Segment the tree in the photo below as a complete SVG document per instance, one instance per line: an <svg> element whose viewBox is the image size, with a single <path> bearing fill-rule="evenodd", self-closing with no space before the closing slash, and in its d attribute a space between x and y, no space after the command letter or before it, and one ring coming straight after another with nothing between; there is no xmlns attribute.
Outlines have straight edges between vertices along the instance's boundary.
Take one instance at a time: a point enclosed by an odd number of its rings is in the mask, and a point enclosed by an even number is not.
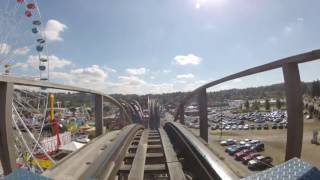
<svg viewBox="0 0 320 180"><path fill-rule="evenodd" d="M313 105L309 105L308 107L308 111L311 119L313 117L314 111L315 110Z"/></svg>
<svg viewBox="0 0 320 180"><path fill-rule="evenodd" d="M314 97L319 97L320 95L320 82L318 79L317 81L313 81L311 87L311 96Z"/></svg>
<svg viewBox="0 0 320 180"><path fill-rule="evenodd" d="M270 103L268 99L266 99L265 102L265 108L266 110L270 110Z"/></svg>
<svg viewBox="0 0 320 180"><path fill-rule="evenodd" d="M277 99L276 101L276 105L277 109L279 109L280 111L282 104L280 100L281 99Z"/></svg>
<svg viewBox="0 0 320 180"><path fill-rule="evenodd" d="M250 105L248 100L246 100L244 105L247 111L249 110Z"/></svg>
<svg viewBox="0 0 320 180"><path fill-rule="evenodd" d="M254 103L253 101L252 108L252 109L258 111L260 108L260 102L259 101L255 101Z"/></svg>

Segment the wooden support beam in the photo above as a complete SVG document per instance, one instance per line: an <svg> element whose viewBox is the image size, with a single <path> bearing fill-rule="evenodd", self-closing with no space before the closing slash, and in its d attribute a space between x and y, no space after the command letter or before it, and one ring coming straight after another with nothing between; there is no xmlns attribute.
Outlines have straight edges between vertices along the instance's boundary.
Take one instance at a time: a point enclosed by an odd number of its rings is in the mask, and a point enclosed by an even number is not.
<svg viewBox="0 0 320 180"><path fill-rule="evenodd" d="M208 120L207 113L208 115L207 108L207 96L206 89L201 89L203 90L199 91L198 98L199 110L199 114L200 132L200 137L207 142L208 142Z"/></svg>
<svg viewBox="0 0 320 180"><path fill-rule="evenodd" d="M287 107L288 123L287 136L286 153L285 160L289 160L294 157L300 157L301 155L302 144L303 134L303 109L302 94L300 77L299 72L298 64L293 63L283 65L283 72L285 85L286 99Z"/></svg>
<svg viewBox="0 0 320 180"><path fill-rule="evenodd" d="M96 137L97 137L103 133L103 96L98 94L96 94L95 97L95 123L96 133Z"/></svg>
<svg viewBox="0 0 320 180"><path fill-rule="evenodd" d="M12 130L12 111L13 89L13 85L12 83L0 82L0 157L4 173L4 175L6 175L10 173L15 169L16 169L16 161L14 145L14 140Z"/></svg>

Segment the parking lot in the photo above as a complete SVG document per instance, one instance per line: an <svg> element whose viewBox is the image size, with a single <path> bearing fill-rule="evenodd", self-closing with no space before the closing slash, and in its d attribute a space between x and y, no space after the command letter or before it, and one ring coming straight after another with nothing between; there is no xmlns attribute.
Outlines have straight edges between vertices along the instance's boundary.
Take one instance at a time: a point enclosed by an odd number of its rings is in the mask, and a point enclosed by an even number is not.
<svg viewBox="0 0 320 180"><path fill-rule="evenodd" d="M242 139L256 139L262 141L265 145L265 150L261 154L265 156L272 156L273 160L272 164L274 165L281 164L284 160L285 155L286 139L286 129L282 129L256 130L258 129L250 130L229 130L222 130L222 135L220 138L220 130L209 130L209 146L216 155L220 157L232 170L240 176L245 176L256 173L256 171L252 171L250 170L240 162L235 160L233 156L230 156L225 153L225 147L220 145L220 141L226 139L230 139L230 138L239 140ZM320 146L316 145L310 143L312 137L312 133L313 129L320 129L320 120L305 120L304 127L304 133L302 155L302 159L319 168L320 168ZM190 128L196 135L199 135L198 129Z"/></svg>

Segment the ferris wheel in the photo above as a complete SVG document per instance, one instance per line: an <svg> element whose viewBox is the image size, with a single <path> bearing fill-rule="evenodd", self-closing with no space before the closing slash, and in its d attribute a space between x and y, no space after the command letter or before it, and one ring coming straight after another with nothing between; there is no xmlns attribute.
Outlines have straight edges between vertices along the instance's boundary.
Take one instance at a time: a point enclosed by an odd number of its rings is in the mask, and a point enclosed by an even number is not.
<svg viewBox="0 0 320 180"><path fill-rule="evenodd" d="M1 0L0 5L0 74L5 75L14 75L21 76L21 73L14 74L13 71L18 68L18 64L26 64L28 57L31 53L36 55L38 63L38 71L36 76L28 77L29 78L45 81L49 81L49 67L48 50L40 10L36 0ZM31 89L23 86L15 86L14 95L12 105L12 126L14 130L14 139L17 159L17 163L20 167L29 169L35 172L43 172L47 168L43 164L42 159L48 160L51 164L55 163L48 152L44 149L40 142L44 134L43 129L47 120L48 94L47 89L35 88ZM39 158L35 156L40 154L45 158Z"/></svg>
<svg viewBox="0 0 320 180"><path fill-rule="evenodd" d="M40 10L35 0L3 0L0 8L0 65L2 70L2 74L6 75L10 74L12 69L17 67L17 64L26 63L27 55L30 53L36 53L38 58L39 64L39 76L34 79L49 80L49 65L47 44L44 31Z"/></svg>

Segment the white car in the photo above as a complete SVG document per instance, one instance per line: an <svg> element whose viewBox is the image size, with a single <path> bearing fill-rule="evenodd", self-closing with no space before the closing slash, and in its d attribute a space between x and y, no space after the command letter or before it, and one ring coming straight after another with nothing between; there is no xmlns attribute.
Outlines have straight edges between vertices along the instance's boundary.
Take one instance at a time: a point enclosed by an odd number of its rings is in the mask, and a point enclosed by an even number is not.
<svg viewBox="0 0 320 180"><path fill-rule="evenodd" d="M226 139L228 140L224 140L220 142L220 145L224 146L228 146L231 145L236 144L236 140L230 139Z"/></svg>

